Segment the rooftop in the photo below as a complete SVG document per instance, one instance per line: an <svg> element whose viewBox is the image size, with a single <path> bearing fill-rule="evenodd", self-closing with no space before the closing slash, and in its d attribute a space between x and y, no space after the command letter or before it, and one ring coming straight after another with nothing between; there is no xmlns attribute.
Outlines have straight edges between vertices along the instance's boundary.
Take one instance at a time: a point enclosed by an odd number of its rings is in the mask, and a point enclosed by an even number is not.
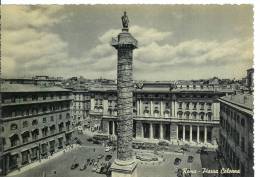
<svg viewBox="0 0 260 177"><path fill-rule="evenodd" d="M4 93L13 92L54 92L69 91L69 90L58 87L53 87L55 86L50 87L37 85L29 84L14 84L5 83L1 84L1 92L6 92Z"/></svg>
<svg viewBox="0 0 260 177"><path fill-rule="evenodd" d="M237 94L235 95L231 95L225 96L221 98L220 99L221 103L222 102L224 101L226 103L227 103L231 106L236 107L236 108L241 110L242 111L249 112L247 113L253 114L253 107L254 109L253 102L253 95L249 94Z"/></svg>

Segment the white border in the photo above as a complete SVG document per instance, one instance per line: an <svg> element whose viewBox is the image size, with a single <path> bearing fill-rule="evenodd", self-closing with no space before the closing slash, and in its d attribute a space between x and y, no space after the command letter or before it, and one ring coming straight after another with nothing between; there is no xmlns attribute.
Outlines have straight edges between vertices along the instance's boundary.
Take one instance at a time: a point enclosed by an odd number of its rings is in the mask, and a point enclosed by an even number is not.
<svg viewBox="0 0 260 177"><path fill-rule="evenodd" d="M259 4L257 4L255 0L177 0L138 0L99 0L60 0L25 0L21 1L17 0L2 0L1 4L253 4L254 6L254 60L255 76L254 74L255 82L255 107L254 114L255 124L254 128L255 132L255 174L256 177L260 176L260 161L260 150L258 151L260 147L260 109L258 109L258 105L260 105L260 77L259 79L260 73L259 69L260 63L259 43L259 34L260 30L259 26L260 20L259 16L260 12Z"/></svg>

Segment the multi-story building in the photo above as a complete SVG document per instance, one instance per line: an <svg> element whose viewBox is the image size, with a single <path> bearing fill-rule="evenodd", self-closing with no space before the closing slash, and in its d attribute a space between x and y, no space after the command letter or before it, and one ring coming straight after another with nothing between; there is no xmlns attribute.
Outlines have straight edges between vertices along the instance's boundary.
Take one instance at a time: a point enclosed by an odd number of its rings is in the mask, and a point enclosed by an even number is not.
<svg viewBox="0 0 260 177"><path fill-rule="evenodd" d="M219 148L223 155L225 162L223 165L228 167L232 169L240 169L240 174L234 175L232 176L247 177L254 177L253 165L254 159L253 153L254 154L253 144L254 140L253 127L254 123L253 114L253 95L247 94L239 94L235 95L231 95L219 98L220 104L220 135Z"/></svg>
<svg viewBox="0 0 260 177"><path fill-rule="evenodd" d="M88 128L89 126L90 121L89 116L90 104L90 100L89 96L88 91L87 89L75 89L77 90L73 90L73 103L71 107L71 113L72 117L73 125L82 127L83 128Z"/></svg>
<svg viewBox="0 0 260 177"><path fill-rule="evenodd" d="M134 120L134 139L144 141L148 140L150 141L167 140L174 143L187 143L197 145L214 145L216 148L216 140L219 135L218 131L219 121L219 105L218 98L234 91L226 89L225 90L215 86L205 85L194 85L189 82L174 84L170 82L141 82L135 84L133 108ZM117 107L117 97L116 86L111 86L105 87L104 85L101 87L91 87L83 92L74 92L74 97L79 94L78 98L82 98L84 103L87 103L88 110L84 110L89 121L89 125L92 130L97 130L101 133L109 135L116 135ZM85 109L85 105L80 105Z"/></svg>
<svg viewBox="0 0 260 177"><path fill-rule="evenodd" d="M0 129L1 133L1 137L3 137L3 152L1 155L1 170L3 174L6 174L13 170L18 169L34 161L40 160L41 158L45 158L71 143L73 130L72 127L70 111L71 97L71 91L57 87L50 87L26 84L8 84L4 83L1 87L2 96L2 100L1 104L2 108L2 112L0 120L1 125Z"/></svg>

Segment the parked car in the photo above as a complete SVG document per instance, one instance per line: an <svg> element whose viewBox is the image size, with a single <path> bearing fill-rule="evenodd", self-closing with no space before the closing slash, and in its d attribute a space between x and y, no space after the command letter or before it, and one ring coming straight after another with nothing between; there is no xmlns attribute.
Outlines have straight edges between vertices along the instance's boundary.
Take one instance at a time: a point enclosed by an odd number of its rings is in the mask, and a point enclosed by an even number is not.
<svg viewBox="0 0 260 177"><path fill-rule="evenodd" d="M183 155L184 151L183 149L178 149L173 152L182 153Z"/></svg>
<svg viewBox="0 0 260 177"><path fill-rule="evenodd" d="M108 160L112 159L112 155L106 155L105 160L106 161L110 161Z"/></svg>
<svg viewBox="0 0 260 177"><path fill-rule="evenodd" d="M174 165L179 165L181 163L181 159L179 158L175 158L174 163Z"/></svg>
<svg viewBox="0 0 260 177"><path fill-rule="evenodd" d="M177 177L183 177L183 170L180 168L178 168L177 173Z"/></svg>
<svg viewBox="0 0 260 177"><path fill-rule="evenodd" d="M100 144L102 143L98 140L93 139L93 144Z"/></svg>
<svg viewBox="0 0 260 177"><path fill-rule="evenodd" d="M187 161L188 163L192 163L194 158L193 156L188 156L188 160Z"/></svg>
<svg viewBox="0 0 260 177"><path fill-rule="evenodd" d="M87 138L88 143L89 142L92 142L94 140L91 138Z"/></svg>
<svg viewBox="0 0 260 177"><path fill-rule="evenodd" d="M202 147L196 151L196 153L203 154L208 154L207 148L203 146L204 147Z"/></svg>
<svg viewBox="0 0 260 177"><path fill-rule="evenodd" d="M77 168L79 165L78 163L73 163L71 166L71 168L72 170Z"/></svg>
<svg viewBox="0 0 260 177"><path fill-rule="evenodd" d="M103 154L99 154L97 158L100 159L101 159L105 156Z"/></svg>
<svg viewBox="0 0 260 177"><path fill-rule="evenodd" d="M169 143L165 141L159 141L158 145L163 146L169 146Z"/></svg>
<svg viewBox="0 0 260 177"><path fill-rule="evenodd" d="M105 152L108 152L113 149L112 146L106 146L105 148Z"/></svg>
<svg viewBox="0 0 260 177"><path fill-rule="evenodd" d="M87 167L86 163L85 163L80 167L80 171L82 171L86 169Z"/></svg>

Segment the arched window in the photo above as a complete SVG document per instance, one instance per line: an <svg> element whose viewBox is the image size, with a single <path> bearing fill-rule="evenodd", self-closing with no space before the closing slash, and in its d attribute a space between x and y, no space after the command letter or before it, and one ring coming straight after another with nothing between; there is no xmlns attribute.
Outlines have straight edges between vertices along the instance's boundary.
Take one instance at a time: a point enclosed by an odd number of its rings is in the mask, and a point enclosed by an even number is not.
<svg viewBox="0 0 260 177"><path fill-rule="evenodd" d="M14 134L14 135L10 137L11 147L16 146L19 144L19 136L16 134Z"/></svg>
<svg viewBox="0 0 260 177"><path fill-rule="evenodd" d="M185 118L188 119L189 119L190 112L189 114L189 112L185 112Z"/></svg>
<svg viewBox="0 0 260 177"><path fill-rule="evenodd" d="M178 117L178 118L182 118L183 113L184 112L180 111L177 113Z"/></svg>
<svg viewBox="0 0 260 177"><path fill-rule="evenodd" d="M18 128L17 124L11 124L10 129L12 130L16 130Z"/></svg>

